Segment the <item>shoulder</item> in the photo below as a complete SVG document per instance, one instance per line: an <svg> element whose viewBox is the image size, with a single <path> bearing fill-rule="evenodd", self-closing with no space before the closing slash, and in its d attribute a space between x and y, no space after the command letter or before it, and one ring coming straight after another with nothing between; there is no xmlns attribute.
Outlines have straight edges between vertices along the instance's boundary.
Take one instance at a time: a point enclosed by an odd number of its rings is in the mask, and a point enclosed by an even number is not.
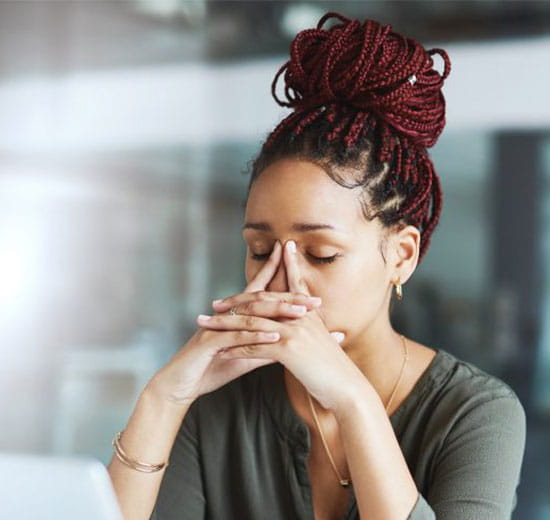
<svg viewBox="0 0 550 520"><path fill-rule="evenodd" d="M523 406L514 390L500 378L485 371L473 363L458 358L446 351L440 350L435 362L430 368L423 389L408 419L413 436L406 442L409 458L415 466L419 486L438 518L462 517L466 514L470 518L508 518L515 505L516 497L515 491L518 485L525 446L526 420Z"/></svg>
<svg viewBox="0 0 550 520"><path fill-rule="evenodd" d="M428 445L433 449L441 446L451 437L460 435L465 430L477 427L484 422L497 436L503 428L513 428L517 438L524 436L526 418L523 406L514 390L500 378L484 370L473 363L459 358L444 349L439 348L431 363L422 375L407 399L392 417L398 436L413 446Z"/></svg>
<svg viewBox="0 0 550 520"><path fill-rule="evenodd" d="M451 395L456 407L471 407L489 401L502 399L514 402L521 406L518 396L511 386L498 377L485 371L473 363L458 358L447 351L440 350L440 361L434 374L434 386L441 394L441 398Z"/></svg>
<svg viewBox="0 0 550 520"><path fill-rule="evenodd" d="M526 425L526 416L524 408L516 393L508 384L498 377L489 373L472 363L458 358L444 350L440 350L440 359L438 364L434 369L431 382L432 402L432 411L442 422L446 422L447 432L458 436L460 432L482 427L487 433L492 430L495 435L500 435L505 430L516 437L517 441L524 442Z"/></svg>

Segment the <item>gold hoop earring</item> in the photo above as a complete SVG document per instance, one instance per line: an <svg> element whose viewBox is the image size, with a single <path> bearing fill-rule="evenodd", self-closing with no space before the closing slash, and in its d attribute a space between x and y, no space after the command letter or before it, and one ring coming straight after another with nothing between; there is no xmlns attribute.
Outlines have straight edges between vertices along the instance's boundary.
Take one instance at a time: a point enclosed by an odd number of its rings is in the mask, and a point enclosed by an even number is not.
<svg viewBox="0 0 550 520"><path fill-rule="evenodd" d="M400 300L402 300L403 294L402 290L402 286L400 283L395 283L394 281L395 290L397 299ZM399 279L397 279L398 281L399 282Z"/></svg>

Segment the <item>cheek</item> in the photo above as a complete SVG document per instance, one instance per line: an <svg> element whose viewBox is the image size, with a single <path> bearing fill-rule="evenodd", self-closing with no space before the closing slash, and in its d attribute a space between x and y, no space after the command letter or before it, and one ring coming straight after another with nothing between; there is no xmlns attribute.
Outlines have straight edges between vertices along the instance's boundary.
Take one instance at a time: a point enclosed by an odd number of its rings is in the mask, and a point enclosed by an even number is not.
<svg viewBox="0 0 550 520"><path fill-rule="evenodd" d="M355 320L351 308L356 305L350 301L356 298L353 293L356 282L355 277L350 275L348 266L343 261L337 266L329 266L311 272L309 277L306 277L309 289L312 294L322 298L323 315L326 326L330 330L339 330L338 327L344 328Z"/></svg>
<svg viewBox="0 0 550 520"><path fill-rule="evenodd" d="M354 328L371 319L373 315L377 313L385 294L384 275L377 266L367 265L363 258L356 261L349 261L332 270L327 269L326 274L320 277L314 292L323 299L326 318L335 326Z"/></svg>

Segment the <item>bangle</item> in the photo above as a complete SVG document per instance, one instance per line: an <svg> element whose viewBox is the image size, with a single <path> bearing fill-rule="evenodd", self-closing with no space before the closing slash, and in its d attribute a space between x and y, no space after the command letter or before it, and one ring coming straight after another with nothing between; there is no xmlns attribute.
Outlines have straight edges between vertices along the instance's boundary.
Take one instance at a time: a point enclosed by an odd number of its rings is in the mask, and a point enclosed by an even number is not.
<svg viewBox="0 0 550 520"><path fill-rule="evenodd" d="M158 471L168 466L168 462L164 462L160 464L150 464L134 460L128 457L129 456L125 453L120 444L120 439L124 429L116 434L112 441L112 445L113 445L115 449L115 453L119 460L128 466L136 470L149 473Z"/></svg>

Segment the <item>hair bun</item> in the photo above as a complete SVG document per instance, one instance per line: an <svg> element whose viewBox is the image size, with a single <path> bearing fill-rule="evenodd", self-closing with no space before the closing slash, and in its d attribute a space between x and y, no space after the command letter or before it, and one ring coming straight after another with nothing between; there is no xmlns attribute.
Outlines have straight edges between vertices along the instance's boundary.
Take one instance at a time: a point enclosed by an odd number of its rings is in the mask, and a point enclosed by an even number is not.
<svg viewBox="0 0 550 520"><path fill-rule="evenodd" d="M278 104L299 111L334 103L352 106L381 118L398 132L419 146L432 147L445 126L445 101L441 88L451 69L450 60L445 50L437 48L427 50L416 41L394 32L389 24L384 26L370 18L362 23L358 20L351 20L335 12L328 12L320 19L315 29L307 29L299 32L291 43L290 58L278 71L272 83L272 95ZM275 91L278 78L284 70L286 102L278 99ZM445 66L442 76L433 67L434 63L431 56L436 53L440 54L444 61ZM323 23L332 17L338 18L343 22L322 30Z"/></svg>

